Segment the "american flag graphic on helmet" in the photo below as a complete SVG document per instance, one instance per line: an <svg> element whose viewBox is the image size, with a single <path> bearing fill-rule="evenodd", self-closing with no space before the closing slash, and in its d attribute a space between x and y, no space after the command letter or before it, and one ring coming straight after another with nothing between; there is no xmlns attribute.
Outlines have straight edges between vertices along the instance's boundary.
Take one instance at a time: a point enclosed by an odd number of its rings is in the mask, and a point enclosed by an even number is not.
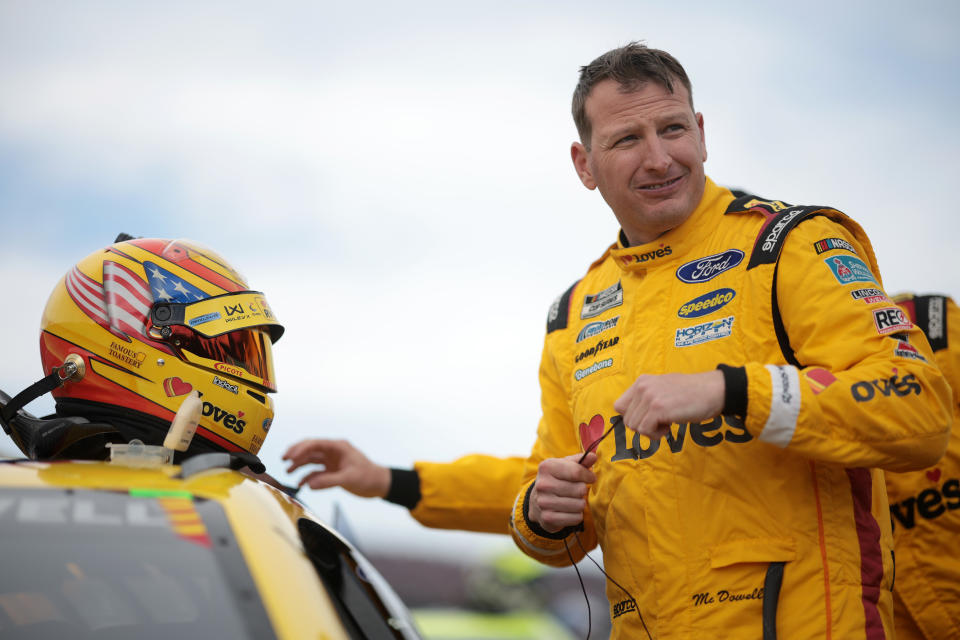
<svg viewBox="0 0 960 640"><path fill-rule="evenodd" d="M190 303L207 298L208 294L180 278L171 272L162 268L150 261L145 261L143 265L155 300L162 302Z"/></svg>
<svg viewBox="0 0 960 640"><path fill-rule="evenodd" d="M148 260L143 264L149 283L125 266L109 260L103 263L103 284L83 273L76 266L66 275L66 288L73 301L90 317L103 327L122 338L133 336L139 339L150 340L146 327L153 301L188 303L207 298L208 294Z"/></svg>
<svg viewBox="0 0 960 640"><path fill-rule="evenodd" d="M68 293L77 305L90 317L102 326L121 337L134 336L144 339L150 339L146 334L146 325L153 299L150 290L145 282L129 269L113 261L104 261L103 266L103 285L91 278L75 267L67 274L65 283Z"/></svg>

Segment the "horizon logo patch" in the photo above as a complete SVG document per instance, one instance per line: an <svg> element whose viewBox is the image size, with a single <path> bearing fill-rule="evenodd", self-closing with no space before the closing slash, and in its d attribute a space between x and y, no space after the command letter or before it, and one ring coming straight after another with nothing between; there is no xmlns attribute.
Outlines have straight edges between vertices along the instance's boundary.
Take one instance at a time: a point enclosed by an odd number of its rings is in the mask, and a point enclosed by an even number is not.
<svg viewBox="0 0 960 640"><path fill-rule="evenodd" d="M729 317L696 325L691 327L679 328L676 330L675 341L675 347L681 347L693 346L717 339L729 337L732 333L732 327L736 316L729 316Z"/></svg>
<svg viewBox="0 0 960 640"><path fill-rule="evenodd" d="M585 295L584 302L580 315L581 319L585 319L599 315L609 309L623 304L623 292L621 282L618 282L604 290L592 295Z"/></svg>
<svg viewBox="0 0 960 640"><path fill-rule="evenodd" d="M845 284L857 282L870 282L879 285L869 268L863 261L854 256L841 255L828 258L823 261L831 270L838 282Z"/></svg>
<svg viewBox="0 0 960 640"><path fill-rule="evenodd" d="M676 272L677 278L686 283L696 284L708 281L723 272L738 266L745 256L744 252L738 249L731 249L724 252L701 258L687 263L678 268Z"/></svg>

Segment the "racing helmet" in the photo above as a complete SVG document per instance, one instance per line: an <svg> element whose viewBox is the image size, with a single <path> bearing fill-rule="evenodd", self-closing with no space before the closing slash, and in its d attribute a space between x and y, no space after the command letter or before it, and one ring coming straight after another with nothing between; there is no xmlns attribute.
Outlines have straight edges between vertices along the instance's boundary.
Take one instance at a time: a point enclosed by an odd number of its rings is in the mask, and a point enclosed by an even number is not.
<svg viewBox="0 0 960 640"><path fill-rule="evenodd" d="M40 350L45 375L49 375L71 358L84 373L53 390L57 416L75 416L113 425L127 440L135 438L152 445L161 445L173 419L186 396L196 389L202 403L201 417L189 450L195 452L220 451L258 453L275 414L269 393L276 391L271 346L283 333L262 292L250 290L244 278L216 252L191 241L120 236L116 243L81 260L57 284L46 304L41 321Z"/></svg>

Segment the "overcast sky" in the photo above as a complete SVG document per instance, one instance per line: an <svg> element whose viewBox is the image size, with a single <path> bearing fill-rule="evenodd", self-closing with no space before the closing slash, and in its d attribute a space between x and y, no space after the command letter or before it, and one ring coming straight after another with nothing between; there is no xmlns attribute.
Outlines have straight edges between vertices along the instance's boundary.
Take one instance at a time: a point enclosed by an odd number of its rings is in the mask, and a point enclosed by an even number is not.
<svg viewBox="0 0 960 640"><path fill-rule="evenodd" d="M275 349L279 386L276 421L260 456L287 483L278 458L289 445L306 436L347 437L380 462L406 467L417 459L446 460L468 452L527 453L540 412L536 375L548 307L616 237L617 225L599 195L581 187L568 157L575 134L568 105L579 67L608 49L636 39L673 52L693 80L695 107L704 114L711 178L792 203L835 205L859 221L872 238L887 290L960 294L955 196L960 12L957 2L802 2L778 10L769 2L543 2L143 2L0 1L0 271L6 296L0 387L12 395L40 377L37 331L44 302L60 276L80 258L110 243L117 233L194 239L219 251L265 293L287 331ZM495 537L426 531L392 505L362 501L337 490L303 495L319 516L328 517L335 501L345 509L361 544L458 553L504 544ZM53 407L44 399L29 406L37 414Z"/></svg>

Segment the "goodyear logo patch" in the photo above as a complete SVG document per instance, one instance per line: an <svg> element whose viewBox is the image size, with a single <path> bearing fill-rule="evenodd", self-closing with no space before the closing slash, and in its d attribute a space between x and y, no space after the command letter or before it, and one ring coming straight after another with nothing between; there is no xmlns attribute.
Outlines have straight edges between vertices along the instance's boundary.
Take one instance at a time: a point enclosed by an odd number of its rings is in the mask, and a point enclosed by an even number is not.
<svg viewBox="0 0 960 640"><path fill-rule="evenodd" d="M710 341L727 337L732 334L732 327L735 319L734 315L729 317L713 321L709 321L701 324L690 327L680 328L676 329L675 344L676 347L684 347L697 345Z"/></svg>
<svg viewBox="0 0 960 640"><path fill-rule="evenodd" d="M720 309L728 303L736 296L736 292L732 289L728 288L722 288L710 292L693 299L682 305L677 312L678 317L683 318L697 318L711 313Z"/></svg>

